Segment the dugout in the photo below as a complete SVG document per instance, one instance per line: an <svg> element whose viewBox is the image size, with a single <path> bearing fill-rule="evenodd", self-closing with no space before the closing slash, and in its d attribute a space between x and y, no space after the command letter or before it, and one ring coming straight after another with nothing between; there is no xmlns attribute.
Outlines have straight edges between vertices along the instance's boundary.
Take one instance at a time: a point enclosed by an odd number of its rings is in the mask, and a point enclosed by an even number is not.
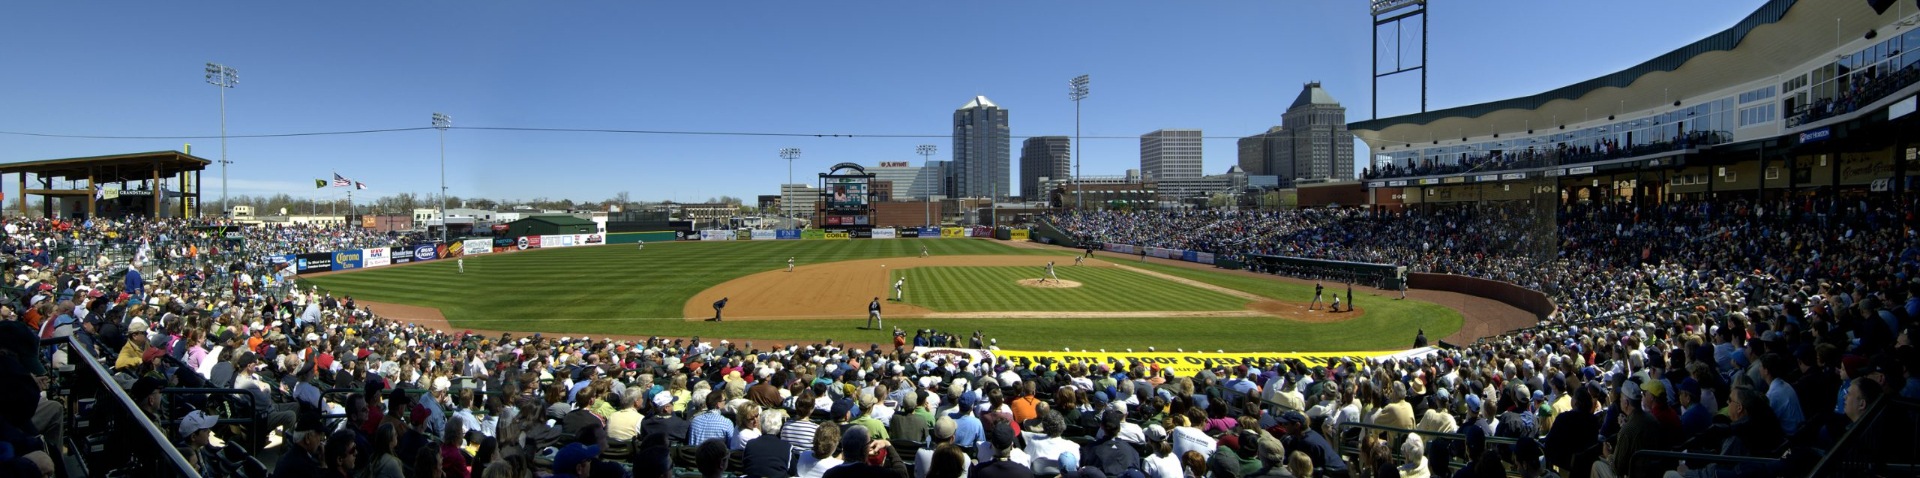
<svg viewBox="0 0 1920 478"><path fill-rule="evenodd" d="M1405 279L1402 272L1402 267L1397 265L1327 260L1286 256L1275 256L1250 254L1245 256L1246 266L1256 272L1277 273L1297 277L1320 277L1329 280L1350 281L1363 284L1371 284L1384 289L1397 289Z"/></svg>
<svg viewBox="0 0 1920 478"><path fill-rule="evenodd" d="M598 227L594 222L569 215L536 215L507 223L508 230L506 236L511 237L518 237L552 235L593 234L598 233Z"/></svg>

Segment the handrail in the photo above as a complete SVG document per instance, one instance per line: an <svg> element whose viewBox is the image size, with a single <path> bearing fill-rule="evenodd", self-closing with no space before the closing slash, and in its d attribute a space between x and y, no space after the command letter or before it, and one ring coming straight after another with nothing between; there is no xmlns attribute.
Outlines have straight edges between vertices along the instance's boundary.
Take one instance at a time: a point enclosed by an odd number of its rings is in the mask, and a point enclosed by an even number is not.
<svg viewBox="0 0 1920 478"><path fill-rule="evenodd" d="M189 465L186 459L170 441L145 414L139 412L139 408L123 389L116 384L105 381L112 375L100 364L100 360L95 357L72 336L56 339L43 339L40 343L43 348L50 344L58 346L64 344L77 359L73 362L78 366L87 366L97 380L101 381L100 388L110 391L113 401L135 419L120 426L132 425L139 427L147 439L160 450L162 458L172 466L172 471L180 476L196 478L200 477L199 473Z"/></svg>
<svg viewBox="0 0 1920 478"><path fill-rule="evenodd" d="M1845 458L1836 459L1837 456L1844 455L1853 446L1858 446L1858 441L1872 438L1857 436L1869 427L1855 426L1851 427L1840 437L1823 457L1817 462L1808 475L1810 477L1833 475L1836 469L1829 469L1829 466L1850 466ZM1886 394L1870 406L1859 423L1872 424L1877 422L1896 405L1911 410L1920 408L1920 401L1901 397L1893 394ZM1887 466L1888 464L1878 462L1877 466Z"/></svg>
<svg viewBox="0 0 1920 478"><path fill-rule="evenodd" d="M1693 461L1704 461L1720 463L1755 464L1777 464L1783 461L1777 458L1735 456L1706 453L1681 452L1662 450L1648 450L1644 449L1635 452L1629 459L1636 470L1649 460L1656 459L1663 459Z"/></svg>

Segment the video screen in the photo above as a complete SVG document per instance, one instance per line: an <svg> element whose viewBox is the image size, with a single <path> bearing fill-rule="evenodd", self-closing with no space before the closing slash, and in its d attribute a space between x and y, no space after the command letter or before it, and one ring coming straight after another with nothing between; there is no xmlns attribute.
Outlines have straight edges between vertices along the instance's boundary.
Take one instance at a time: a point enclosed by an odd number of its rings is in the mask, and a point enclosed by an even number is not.
<svg viewBox="0 0 1920 478"><path fill-rule="evenodd" d="M848 180L848 182L831 183L827 185L826 193L827 209L865 209L867 200L867 184L863 182L853 182L856 180Z"/></svg>

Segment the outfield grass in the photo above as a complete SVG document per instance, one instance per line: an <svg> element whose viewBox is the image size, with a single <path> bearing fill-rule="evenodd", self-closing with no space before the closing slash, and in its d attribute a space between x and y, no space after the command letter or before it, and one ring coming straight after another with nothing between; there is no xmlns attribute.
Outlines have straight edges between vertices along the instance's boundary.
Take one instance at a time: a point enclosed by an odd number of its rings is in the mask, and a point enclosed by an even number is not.
<svg viewBox="0 0 1920 478"><path fill-rule="evenodd" d="M827 339L854 344L890 342L887 332L861 329L865 319L705 322L682 320L682 306L695 293L738 277L783 268L790 255L801 265L872 258L917 256L923 244L935 255L987 254L1072 256L1070 251L1008 247L996 241L951 239L837 241L767 241L650 243L643 252L628 246L600 246L468 257L466 274L457 274L454 261L438 261L302 279L307 283L366 300L438 307L454 326L493 330L521 330L565 334L608 334L723 337L750 340L818 341ZM1335 324L1308 324L1279 318L1021 319L891 319L886 324L908 329L933 328L963 335L977 329L999 339L1003 349L1030 350L1142 348L1279 352L1389 350L1409 347L1415 327L1425 327L1429 337L1444 337L1460 327L1459 314L1440 306L1417 301L1363 300L1367 317ZM1312 288L1265 279L1149 264L1143 268L1285 300L1307 300Z"/></svg>
<svg viewBox="0 0 1920 478"><path fill-rule="evenodd" d="M1082 283L1080 288L1042 288L1019 285L1016 281L1044 277L1043 267L940 267L936 266L894 270L890 276L897 278L904 274L911 277L916 286L907 295L905 302L943 312L1007 311L1213 311L1242 309L1248 300L1126 270L1102 267L1055 267L1061 278Z"/></svg>

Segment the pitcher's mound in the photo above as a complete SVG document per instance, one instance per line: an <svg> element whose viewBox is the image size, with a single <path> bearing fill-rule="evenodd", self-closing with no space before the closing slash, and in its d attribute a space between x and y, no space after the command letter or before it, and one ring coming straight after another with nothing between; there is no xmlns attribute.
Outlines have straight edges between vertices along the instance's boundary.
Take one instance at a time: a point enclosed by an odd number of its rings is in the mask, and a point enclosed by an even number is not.
<svg viewBox="0 0 1920 478"><path fill-rule="evenodd" d="M1023 279L1016 282L1021 286L1041 288L1075 288L1083 286L1080 282L1068 280L1034 279Z"/></svg>

